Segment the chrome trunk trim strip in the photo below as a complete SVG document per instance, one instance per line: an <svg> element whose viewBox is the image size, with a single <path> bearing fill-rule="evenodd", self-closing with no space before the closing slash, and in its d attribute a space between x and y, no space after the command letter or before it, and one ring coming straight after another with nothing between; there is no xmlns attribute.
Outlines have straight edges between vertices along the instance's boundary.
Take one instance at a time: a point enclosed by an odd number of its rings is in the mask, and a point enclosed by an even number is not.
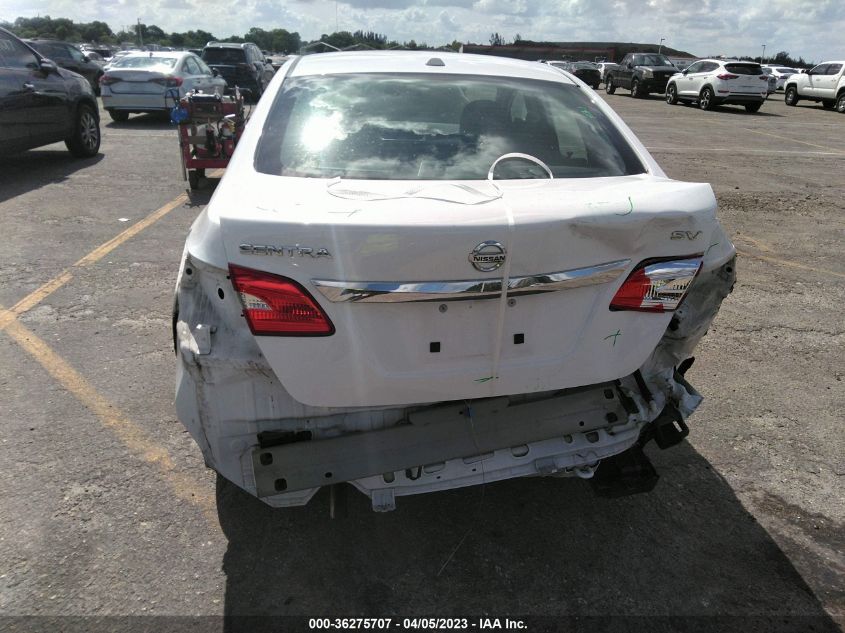
<svg viewBox="0 0 845 633"><path fill-rule="evenodd" d="M314 279L310 281L324 297L332 302L394 303L436 301L480 300L499 298L502 293L503 279L488 279L449 281L397 282L350 282ZM564 271L526 276L510 277L507 289L508 296L535 294L607 283L616 279L629 267L630 259L624 259L592 266Z"/></svg>

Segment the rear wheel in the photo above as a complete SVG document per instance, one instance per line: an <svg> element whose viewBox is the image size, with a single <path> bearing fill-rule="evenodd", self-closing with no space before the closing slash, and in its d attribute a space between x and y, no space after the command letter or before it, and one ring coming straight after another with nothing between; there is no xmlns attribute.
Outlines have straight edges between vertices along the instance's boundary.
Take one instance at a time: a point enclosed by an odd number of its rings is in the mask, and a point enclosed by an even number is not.
<svg viewBox="0 0 845 633"><path fill-rule="evenodd" d="M784 98L786 106L796 106L799 100L799 99L796 87L791 86L786 89Z"/></svg>
<svg viewBox="0 0 845 633"><path fill-rule="evenodd" d="M80 104L77 111L73 133L64 141L68 149L75 157L86 158L93 157L98 153L101 141L99 123L93 107L87 104Z"/></svg>
<svg viewBox="0 0 845 633"><path fill-rule="evenodd" d="M614 85L612 76L607 76L605 84L605 90L607 94L615 94L616 86Z"/></svg>
<svg viewBox="0 0 845 633"><path fill-rule="evenodd" d="M845 113L845 91L838 97L836 104L836 110L840 113Z"/></svg>
<svg viewBox="0 0 845 633"><path fill-rule="evenodd" d="M834 107L836 103L836 101L832 99L823 99L822 102L822 107L826 109L830 109Z"/></svg>
<svg viewBox="0 0 845 633"><path fill-rule="evenodd" d="M677 89L674 84L670 84L666 90L666 102L671 105L676 105L678 102Z"/></svg>
<svg viewBox="0 0 845 633"><path fill-rule="evenodd" d="M204 169L198 169L194 170L188 170L188 179L191 190L197 190L199 187L200 178L204 177Z"/></svg>
<svg viewBox="0 0 845 633"><path fill-rule="evenodd" d="M762 103L749 103L744 105L747 112L751 113L755 113L759 111L762 105Z"/></svg>
<svg viewBox="0 0 845 633"><path fill-rule="evenodd" d="M631 86L631 96L634 98L641 98L643 95L640 89L640 85L638 79L633 79Z"/></svg>
<svg viewBox="0 0 845 633"><path fill-rule="evenodd" d="M112 120L116 122L125 122L129 119L129 114L128 112L111 109L108 109L107 111Z"/></svg>
<svg viewBox="0 0 845 633"><path fill-rule="evenodd" d="M700 94L699 101L699 105L700 109L705 110L712 110L714 106L714 93L710 87L705 87Z"/></svg>

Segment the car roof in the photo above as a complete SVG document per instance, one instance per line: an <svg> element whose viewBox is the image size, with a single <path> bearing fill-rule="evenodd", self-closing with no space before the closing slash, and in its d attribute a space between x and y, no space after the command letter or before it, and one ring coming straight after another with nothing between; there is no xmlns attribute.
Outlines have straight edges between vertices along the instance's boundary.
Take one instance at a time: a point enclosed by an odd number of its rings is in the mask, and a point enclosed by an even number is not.
<svg viewBox="0 0 845 633"><path fill-rule="evenodd" d="M539 64L534 61L526 61L488 55L480 55L435 51L353 51L347 52L313 54L300 57L291 72L292 77L327 74L366 73L409 73L487 75L543 80L575 84L570 79L548 64Z"/></svg>
<svg viewBox="0 0 845 633"><path fill-rule="evenodd" d="M187 55L195 55L187 51L133 51L121 56L127 58L145 57L172 58L178 58Z"/></svg>
<svg viewBox="0 0 845 633"><path fill-rule="evenodd" d="M225 42L221 42L211 41L213 42L208 42L204 48L227 48L240 49L251 43L241 43Z"/></svg>

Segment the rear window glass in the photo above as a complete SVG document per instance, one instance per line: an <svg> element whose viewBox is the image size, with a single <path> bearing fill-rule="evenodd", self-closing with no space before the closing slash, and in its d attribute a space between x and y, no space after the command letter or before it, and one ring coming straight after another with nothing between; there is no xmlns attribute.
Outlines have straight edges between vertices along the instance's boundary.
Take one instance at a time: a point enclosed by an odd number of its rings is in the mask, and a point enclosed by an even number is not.
<svg viewBox="0 0 845 633"><path fill-rule="evenodd" d="M430 180L484 179L495 160L508 153L524 153L544 161L556 178L615 176L644 173L644 167L619 132L579 87L555 82L483 76L439 75L435 80L427 74L341 74L286 79L271 108L257 149L256 170L273 175L327 178ZM502 162L496 171L496 178L546 178L544 171L526 159Z"/></svg>
<svg viewBox="0 0 845 633"><path fill-rule="evenodd" d="M131 57L127 56L119 59L112 64L112 68L131 69L141 69L150 70L157 67L166 69L170 69L174 68L177 61L176 57L148 56Z"/></svg>
<svg viewBox="0 0 845 633"><path fill-rule="evenodd" d="M247 55L243 49L227 48L206 48L203 52L202 57L205 62L211 64L231 64L244 63Z"/></svg>
<svg viewBox="0 0 845 633"><path fill-rule="evenodd" d="M790 68L777 68L777 71L784 74L795 74L799 72L794 69Z"/></svg>
<svg viewBox="0 0 845 633"><path fill-rule="evenodd" d="M667 57L656 54L642 54L634 56L634 65L657 66L671 66L671 63Z"/></svg>
<svg viewBox="0 0 845 633"><path fill-rule="evenodd" d="M760 75L765 73L759 65L741 64L726 64L725 68L728 72L739 75Z"/></svg>

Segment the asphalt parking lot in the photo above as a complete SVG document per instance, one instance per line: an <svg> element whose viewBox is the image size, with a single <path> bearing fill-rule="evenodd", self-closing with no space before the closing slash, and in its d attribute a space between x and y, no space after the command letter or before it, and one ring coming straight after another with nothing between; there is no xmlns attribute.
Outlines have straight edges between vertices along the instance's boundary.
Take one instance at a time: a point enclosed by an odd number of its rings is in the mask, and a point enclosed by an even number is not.
<svg viewBox="0 0 845 633"><path fill-rule="evenodd" d="M690 422L690 441L667 451L649 450L662 479L651 494L613 500L595 498L586 482L575 479L526 479L437 494L400 498L396 512L375 515L364 497L350 491L347 517L330 521L325 493L303 508L276 511L216 480L173 412L174 366L170 321L174 277L187 230L214 190L214 178L189 195L180 176L175 130L165 121L142 115L120 125L104 117L101 156L89 161L74 160L59 144L0 161L0 209L5 237L0 252L0 557L0 616L113 616L107 627L151 622L122 616L327 615L404 617L453 614L585 616L724 616L711 622L721 630L836 631L845 623L845 360L845 262L842 257L845 240L845 116L808 103L788 109L777 94L754 116L733 105L705 113L692 106L668 106L658 96L635 101L622 89L613 96L602 95L630 125L672 178L711 182L719 200L721 220L739 250L738 279L687 375L706 400ZM254 629L219 617L202 621L199 631ZM5 620L0 625L35 628L48 620ZM79 619L90 630L101 620Z"/></svg>

